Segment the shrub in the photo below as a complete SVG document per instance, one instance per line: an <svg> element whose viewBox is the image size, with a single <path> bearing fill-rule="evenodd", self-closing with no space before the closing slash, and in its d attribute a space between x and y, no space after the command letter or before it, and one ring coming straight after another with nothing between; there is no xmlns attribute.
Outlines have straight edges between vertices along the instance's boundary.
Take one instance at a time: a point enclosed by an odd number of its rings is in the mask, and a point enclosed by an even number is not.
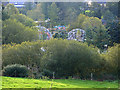
<svg viewBox="0 0 120 90"><path fill-rule="evenodd" d="M43 76L48 76L46 77L52 78L52 76L53 76L51 71L46 69L44 69L42 73Z"/></svg>
<svg viewBox="0 0 120 90"><path fill-rule="evenodd" d="M37 78L42 77L38 74L42 71L44 72L40 73L44 76L48 76L51 77L52 75L53 74L48 75L49 72L48 71L42 69L47 69L47 70L55 72L55 78L58 78L72 76L78 76L82 79L85 79L90 78L90 74L92 73L96 73L101 72L101 71L103 68L105 63L101 56L98 52L98 49L93 46L88 46L88 44L72 40L68 40L64 39L65 40L59 39L49 39L51 40L39 41L40 40L33 42L22 42L21 44L17 44L9 45L11 44L5 45L3 45L2 56L3 56L2 61L3 59L3 67L7 65L9 65L13 63L25 65L30 67L31 68L35 65L37 69L38 70L33 70L35 71L34 75L36 79ZM45 49L41 51L41 47Z"/></svg>
<svg viewBox="0 0 120 90"><path fill-rule="evenodd" d="M105 65L106 69L105 67L105 72L111 74L111 76L119 77L118 76L119 72L117 71L120 70L119 64L120 62L119 55L120 57L120 47L119 49L120 45L120 44L116 44L112 47L110 47L108 48L106 53L101 55L103 56L103 57L106 61L106 67Z"/></svg>
<svg viewBox="0 0 120 90"><path fill-rule="evenodd" d="M27 77L28 75L28 70L26 66L18 64L13 64L15 65L7 65L5 68L4 66L3 73L4 76L17 77Z"/></svg>
<svg viewBox="0 0 120 90"><path fill-rule="evenodd" d="M42 67L51 70L49 71L54 71L55 73L56 78L59 78L64 76L66 77L70 76L77 75L83 79L84 78L90 78L90 73L93 72L91 73L95 72L96 73L98 69L101 70L101 64L103 68L104 61L101 58L99 52L98 54L98 49L93 47L94 46L88 46L87 43L78 42L73 40L51 39L52 40L48 40L43 43L44 49L47 51L45 52L44 53L43 58L41 60L41 65L45 65Z"/></svg>
<svg viewBox="0 0 120 90"><path fill-rule="evenodd" d="M2 35L3 39L2 37L2 43L5 44L12 43L10 42L17 43L21 43L25 41L34 41L39 39L38 31L34 28L34 29L31 27L27 27L23 24L19 22L15 19L8 19L4 21L3 24L3 28L2 26L3 32L2 30Z"/></svg>

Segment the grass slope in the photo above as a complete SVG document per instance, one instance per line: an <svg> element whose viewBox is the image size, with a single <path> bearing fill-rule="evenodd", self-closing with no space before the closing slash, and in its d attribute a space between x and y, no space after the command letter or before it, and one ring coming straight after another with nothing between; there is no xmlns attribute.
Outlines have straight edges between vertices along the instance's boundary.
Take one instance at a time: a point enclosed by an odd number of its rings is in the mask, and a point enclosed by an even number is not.
<svg viewBox="0 0 120 90"><path fill-rule="evenodd" d="M62 79L55 79L53 82L52 88L118 88L118 83L117 81L111 82L106 81L102 82L96 81L82 80L78 80ZM6 77L2 77L2 88L50 88L51 86L52 80L49 80L35 79L19 78L7 77Z"/></svg>

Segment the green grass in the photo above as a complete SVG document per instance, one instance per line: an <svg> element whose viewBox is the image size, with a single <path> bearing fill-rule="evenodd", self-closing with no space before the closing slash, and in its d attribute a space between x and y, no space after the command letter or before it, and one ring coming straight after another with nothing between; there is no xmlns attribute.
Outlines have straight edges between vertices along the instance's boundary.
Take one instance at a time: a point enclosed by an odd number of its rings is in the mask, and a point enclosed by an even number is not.
<svg viewBox="0 0 120 90"><path fill-rule="evenodd" d="M116 81L111 82L105 81L101 82L103 81L100 82L98 81L82 80L74 80L70 79L72 80L68 79L55 79L53 82L52 88L118 88L118 82ZM2 77L2 88L50 88L51 86L52 80L35 79L21 78L6 77Z"/></svg>

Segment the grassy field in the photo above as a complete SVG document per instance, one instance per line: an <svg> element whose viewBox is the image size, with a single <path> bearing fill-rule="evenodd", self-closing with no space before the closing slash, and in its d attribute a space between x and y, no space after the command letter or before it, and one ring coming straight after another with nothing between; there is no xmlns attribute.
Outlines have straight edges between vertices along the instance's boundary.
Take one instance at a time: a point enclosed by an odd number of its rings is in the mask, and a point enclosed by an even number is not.
<svg viewBox="0 0 120 90"><path fill-rule="evenodd" d="M104 82L100 81L102 82L96 81L82 80L62 79L56 79L53 81L53 85L52 82L52 80L35 79L19 78L5 77L2 77L2 88L51 88L51 83L52 85L52 88L118 88L118 82L116 81L113 82L103 81Z"/></svg>

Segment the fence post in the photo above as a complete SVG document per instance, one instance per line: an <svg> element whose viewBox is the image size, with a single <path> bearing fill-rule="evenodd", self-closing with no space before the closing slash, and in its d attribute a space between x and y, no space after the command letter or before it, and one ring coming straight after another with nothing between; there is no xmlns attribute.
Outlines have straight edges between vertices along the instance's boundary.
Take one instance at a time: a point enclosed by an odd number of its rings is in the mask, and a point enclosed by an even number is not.
<svg viewBox="0 0 120 90"><path fill-rule="evenodd" d="M93 80L93 73L91 73L91 80Z"/></svg>
<svg viewBox="0 0 120 90"><path fill-rule="evenodd" d="M51 87L52 88L54 78L55 78L54 74L56 73L54 72L53 71L53 76L52 80Z"/></svg>

